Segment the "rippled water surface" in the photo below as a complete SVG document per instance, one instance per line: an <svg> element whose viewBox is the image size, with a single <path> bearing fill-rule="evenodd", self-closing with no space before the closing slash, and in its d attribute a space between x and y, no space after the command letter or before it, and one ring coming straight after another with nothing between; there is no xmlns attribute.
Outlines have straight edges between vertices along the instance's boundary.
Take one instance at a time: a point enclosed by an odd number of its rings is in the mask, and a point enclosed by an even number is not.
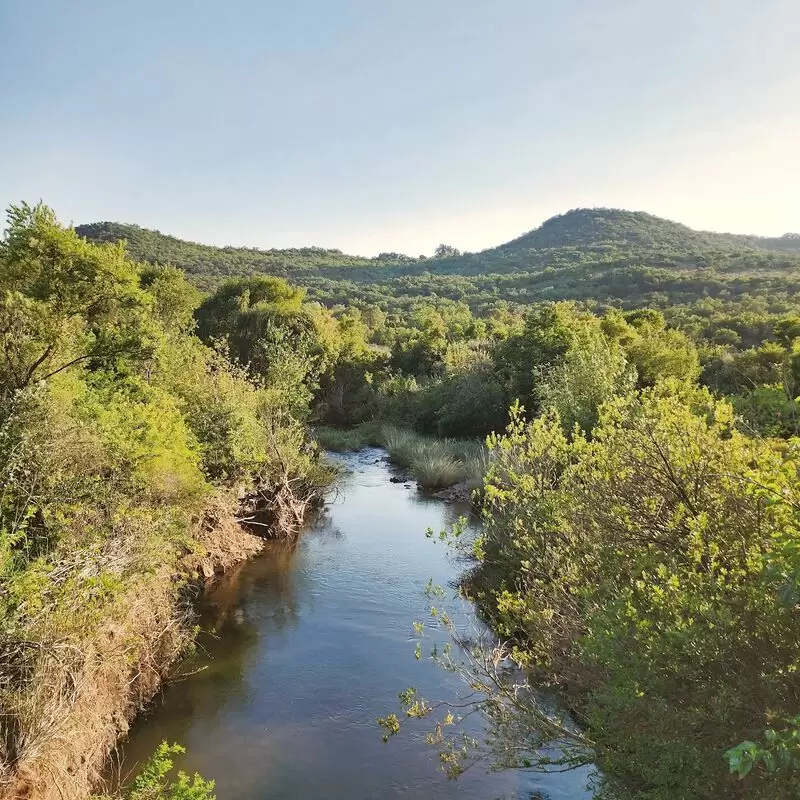
<svg viewBox="0 0 800 800"><path fill-rule="evenodd" d="M420 496L414 489L388 481L391 474L380 450L370 450L339 458L347 473L340 493L294 546L275 543L264 554L225 575L203 599L201 654L191 666L195 672L168 687L155 710L135 726L124 750L123 774L127 774L163 740L182 742L188 751L179 766L216 780L218 800L358 800L369 798L545 798L577 800L585 798L586 773L541 776L473 770L451 782L437 769L436 753L424 743L424 727L409 728L384 745L375 718L397 709L397 692L412 685L428 698L455 697L459 680L426 660L415 661L411 622L426 618L429 605L423 590L430 577L443 586L453 581L461 570L440 544L425 537L426 528L440 530L464 511Z"/></svg>

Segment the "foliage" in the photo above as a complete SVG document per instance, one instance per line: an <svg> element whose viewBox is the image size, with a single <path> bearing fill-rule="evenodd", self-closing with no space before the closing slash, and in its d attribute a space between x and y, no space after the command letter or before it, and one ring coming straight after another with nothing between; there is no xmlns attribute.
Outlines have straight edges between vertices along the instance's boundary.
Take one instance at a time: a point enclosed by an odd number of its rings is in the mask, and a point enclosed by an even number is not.
<svg viewBox="0 0 800 800"><path fill-rule="evenodd" d="M586 432L591 432L597 421L599 409L604 403L619 395L626 394L635 387L637 371L629 365L622 348L613 340L609 340L596 324L583 324L577 331L561 363L542 371L542 382L537 391L542 408L555 410L566 430L571 431L575 426Z"/></svg>
<svg viewBox="0 0 800 800"><path fill-rule="evenodd" d="M579 300L629 308L653 306L708 322L705 311L709 303L744 305L756 300L761 304L792 311L800 273L800 248L796 237L753 237L693 231L681 225L646 214L609 209L577 209L547 221L539 228L514 240L479 253L457 253L450 247L432 260L386 253L371 260L317 248L265 252L248 248L216 248L185 242L134 226L103 222L80 227L78 231L96 241L127 240L131 253L142 261L173 264L186 270L202 289L214 288L223 277L265 274L286 278L309 289L309 296L328 305L379 305L384 311L392 308L404 310L420 299L466 300L474 311L487 312L500 300L523 305L544 301Z"/></svg>
<svg viewBox="0 0 800 800"><path fill-rule="evenodd" d="M800 638L795 609L782 604L776 564L788 557L779 543L797 525L795 500L797 465L793 451L782 455L767 444L746 437L736 430L731 405L673 382L604 405L591 442L579 437L567 442L555 413L525 426L517 417L506 436L493 441L496 456L487 476L484 534L477 547L481 564L474 595L495 629L514 643L513 656L518 663L570 687L610 796L646 798L719 797L732 791L720 757L728 745L760 729L774 716L790 713L800 691L794 673ZM746 797L793 797L792 778L779 774L767 780L754 773L749 780Z"/></svg>
<svg viewBox="0 0 800 800"><path fill-rule="evenodd" d="M400 697L407 720L437 716L428 739L453 777L473 763L544 771L597 763L599 797L662 800L677 797L795 798L797 734L792 720L800 697L797 675L800 629L796 609L800 594L798 454L795 442L785 446L747 436L738 429L731 404L673 377L640 392L615 395L602 404L590 437L563 424L554 407L528 423L517 406L505 435L489 437L492 454L484 485L484 530L472 545L479 564L464 585L501 641L464 639L448 620L445 626L462 650L434 648L431 656L443 667L462 675L470 691L457 700L430 702L411 692ZM577 728L534 688L551 682L568 693ZM460 725L471 711L481 711L489 727L485 739L470 738ZM391 737L405 724L396 714L381 722ZM753 741L767 727L763 745ZM782 731L775 721L791 720Z"/></svg>
<svg viewBox="0 0 800 800"><path fill-rule="evenodd" d="M800 411L794 398L787 395L785 388L780 385L765 385L752 388L739 395L732 396L731 400L744 428L754 434L773 437L794 436L800 434Z"/></svg>
<svg viewBox="0 0 800 800"><path fill-rule="evenodd" d="M136 267L125 259L123 247L116 245L99 247L88 244L72 231L59 227L52 212L42 205L22 205L9 208L7 234L0 247L0 332L3 356L0 375L5 394L24 389L36 381L45 380L72 366L93 361L124 369L126 360L141 358L150 348L153 332L148 322L148 298L139 287Z"/></svg>
<svg viewBox="0 0 800 800"><path fill-rule="evenodd" d="M782 730L768 729L763 733L764 744L749 741L745 741L732 748L725 753L731 772L744 779L754 768L762 767L768 776L778 775L783 771L800 769L800 717L795 717L787 721L788 726Z"/></svg>
<svg viewBox="0 0 800 800"><path fill-rule="evenodd" d="M288 278L296 277L295 273L313 269L366 267L377 265L417 261L401 254L385 253L375 259L344 255L341 251L316 247L263 251L253 248L213 247L185 241L134 225L127 225L111 222L101 222L79 226L76 230L80 235L96 242L125 242L128 250L135 258L161 264L171 264L185 271L200 283L202 289L210 288L214 279L263 273Z"/></svg>
<svg viewBox="0 0 800 800"><path fill-rule="evenodd" d="M660 379L671 378L693 381L698 377L700 370L699 358L696 348L682 332L664 327L663 323L644 322L636 325L636 335L625 347L626 356L636 369L640 386L654 386Z"/></svg>
<svg viewBox="0 0 800 800"><path fill-rule="evenodd" d="M214 788L215 782L203 779L198 773L191 777L182 771L178 772L173 781L170 777L174 764L172 756L182 754L186 751L182 746L175 744L170 745L165 741L160 744L156 751L141 770L130 789L124 796L124 800L215 800ZM107 798L95 798L95 800L111 800Z"/></svg>
<svg viewBox="0 0 800 800"><path fill-rule="evenodd" d="M45 206L10 208L8 227L0 247L0 636L0 787L5 787L70 720L71 704L95 661L111 619L127 654L122 670L133 669L144 643L123 614L124 599L158 596L164 604L159 653L150 669L164 668L186 643L188 630L179 601L180 559L198 546L199 522L217 493L235 497L234 486L253 492L270 512L270 525L285 532L297 524L296 514L317 497L330 476L304 429L310 395L297 389L301 381L283 362L254 378L227 358L224 347L210 349L194 335L193 313L198 294L175 269L139 265L127 259L122 245L94 245L62 226ZM161 784L141 787L135 797L206 798L211 785L179 777L169 794ZM272 303L288 313L297 293L281 286ZM168 750L153 763L153 778L159 780ZM135 684L136 676L121 675L121 685Z"/></svg>
<svg viewBox="0 0 800 800"><path fill-rule="evenodd" d="M508 386L511 398L521 400L533 407L535 403L534 389L536 380L544 370L557 364L569 349L580 315L575 306L567 303L559 303L531 309L525 314L523 327L505 339L497 348L497 358L498 368Z"/></svg>
<svg viewBox="0 0 800 800"><path fill-rule="evenodd" d="M270 275L268 282L288 277L330 308L334 322L318 309L306 351L273 344L270 362L286 362L287 386L306 370L300 407L312 393L318 420L344 428L378 416L426 433L448 436L484 435L507 424L505 410L517 398L534 414L539 408L538 378L561 362L581 315L588 311L604 320L606 337L619 343L628 362L636 367L639 386L650 386L667 375L691 381L701 367L704 384L728 395L746 395L761 386L783 385L788 404L799 394L792 354L798 328L797 288L800 283L800 252L796 237L763 238L699 232L650 215L611 209L577 209L550 220L534 231L483 253L456 253L454 248L443 248L439 257L421 260L388 253L370 261L318 249L279 251L204 247L131 226L106 223L80 228L80 232L103 242L127 238L136 256L152 263L167 262L183 266L206 287L210 275ZM777 404L754 403L761 409L747 414L749 423L763 433L791 436L793 427L776 421ZM256 353L240 352L233 336L232 353L243 364L264 356L266 338L253 335L259 324L246 330ZM479 356L472 364L451 368L450 353L463 345ZM307 318L314 303L304 302L301 316ZM635 310L627 319L615 310ZM402 380L416 379L403 390Z"/></svg>

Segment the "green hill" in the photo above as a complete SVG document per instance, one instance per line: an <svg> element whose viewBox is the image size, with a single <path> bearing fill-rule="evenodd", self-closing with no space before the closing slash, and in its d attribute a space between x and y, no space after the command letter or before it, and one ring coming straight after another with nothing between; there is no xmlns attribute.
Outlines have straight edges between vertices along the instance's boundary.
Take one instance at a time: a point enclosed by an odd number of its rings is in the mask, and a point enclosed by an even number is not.
<svg viewBox="0 0 800 800"><path fill-rule="evenodd" d="M684 251L730 247L772 250L800 250L800 235L787 234L783 237L774 238L696 231L684 225L643 212L634 212L618 209L595 208L591 209L576 209L549 219L538 228L496 249L515 250L610 245L652 249L676 249Z"/></svg>
<svg viewBox="0 0 800 800"><path fill-rule="evenodd" d="M333 267L373 266L377 264L411 262L417 260L400 254L383 254L375 258L346 255L339 250L314 247L263 250L243 247L218 247L187 241L133 224L110 222L99 222L76 226L76 232L94 242L116 242L125 239L130 254L138 260L181 267L204 289L227 277L262 273L290 277L294 272L324 270Z"/></svg>
<svg viewBox="0 0 800 800"><path fill-rule="evenodd" d="M173 264L184 269L199 288L211 289L226 277L265 274L281 276L308 288L310 296L326 303L368 303L386 307L407 305L420 297L440 297L465 302L478 309L502 300L524 304L540 300L571 299L626 306L646 304L661 306L695 303L707 297L731 301L745 296L786 301L793 298L800 287L800 235L772 238L703 232L645 213L611 209L578 209L550 219L536 229L505 244L476 253L467 253L441 258L415 258L390 252L371 259L317 247L277 250L234 247L215 247L185 241L134 225L106 222L77 226L78 233L94 241L127 241L130 254L138 260Z"/></svg>

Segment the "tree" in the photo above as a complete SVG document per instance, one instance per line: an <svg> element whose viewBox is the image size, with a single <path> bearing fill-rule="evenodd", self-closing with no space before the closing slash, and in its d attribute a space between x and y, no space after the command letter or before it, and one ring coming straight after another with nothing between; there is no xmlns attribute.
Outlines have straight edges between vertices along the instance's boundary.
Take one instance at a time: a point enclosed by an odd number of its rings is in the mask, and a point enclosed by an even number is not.
<svg viewBox="0 0 800 800"><path fill-rule="evenodd" d="M774 334L778 342L786 348L790 348L794 342L800 335L800 317L796 314L791 314L783 317L774 324L773 329Z"/></svg>
<svg viewBox="0 0 800 800"><path fill-rule="evenodd" d="M700 374L700 365L697 349L684 333L649 320L638 323L637 334L625 348L627 358L635 367L638 375L639 385L643 387L652 387L660 380L670 378L694 382Z"/></svg>
<svg viewBox="0 0 800 800"><path fill-rule="evenodd" d="M45 206L23 204L9 208L7 230L0 247L0 366L4 389L12 392L53 376L79 363L107 364L112 361L143 357L152 351L155 330L149 319L150 299L139 287L137 266L126 260L123 245L91 245L74 232L59 225L52 211Z"/></svg>
<svg viewBox="0 0 800 800"><path fill-rule="evenodd" d="M555 409L567 433L577 426L588 435L597 423L600 406L617 396L629 393L636 386L636 371L627 361L621 347L615 342L608 339L597 324L587 322L579 327L561 363L542 372L542 384L536 389L542 409Z"/></svg>
<svg viewBox="0 0 800 800"><path fill-rule="evenodd" d="M508 401L519 400L532 410L537 408L534 388L542 371L559 363L570 346L580 315L571 303L557 303L531 309L526 312L522 329L510 335L498 344L495 350L495 364L509 392Z"/></svg>
<svg viewBox="0 0 800 800"><path fill-rule="evenodd" d="M447 258L460 256L462 251L452 246L444 244L439 244L434 253L434 258Z"/></svg>
<svg viewBox="0 0 800 800"><path fill-rule="evenodd" d="M206 343L222 342L227 349L231 357L269 385L276 395L284 398L286 408L295 414L302 414L308 405L323 365L324 347L320 333L323 322L314 307L303 303L305 292L278 278L261 276L227 281L197 309L198 333Z"/></svg>
<svg viewBox="0 0 800 800"><path fill-rule="evenodd" d="M200 303L202 296L200 292L188 282L184 273L177 268L145 265L140 272L140 285L153 299L153 312L165 329L172 332L183 332L191 330L195 325L194 312Z"/></svg>

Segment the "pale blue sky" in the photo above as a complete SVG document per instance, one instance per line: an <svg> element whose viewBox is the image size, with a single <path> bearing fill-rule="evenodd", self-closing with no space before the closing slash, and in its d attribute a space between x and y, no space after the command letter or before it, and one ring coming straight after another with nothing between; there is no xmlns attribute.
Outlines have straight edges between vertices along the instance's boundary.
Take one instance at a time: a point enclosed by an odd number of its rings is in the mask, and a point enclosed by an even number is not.
<svg viewBox="0 0 800 800"><path fill-rule="evenodd" d="M0 0L0 203L43 198L68 222L119 219L208 243L276 247L317 244L370 255L385 250L429 254L439 241L474 250L502 242L573 206L602 205L646 210L702 228L768 234L800 229L800 0L295 0L283 3L255 0Z"/></svg>

